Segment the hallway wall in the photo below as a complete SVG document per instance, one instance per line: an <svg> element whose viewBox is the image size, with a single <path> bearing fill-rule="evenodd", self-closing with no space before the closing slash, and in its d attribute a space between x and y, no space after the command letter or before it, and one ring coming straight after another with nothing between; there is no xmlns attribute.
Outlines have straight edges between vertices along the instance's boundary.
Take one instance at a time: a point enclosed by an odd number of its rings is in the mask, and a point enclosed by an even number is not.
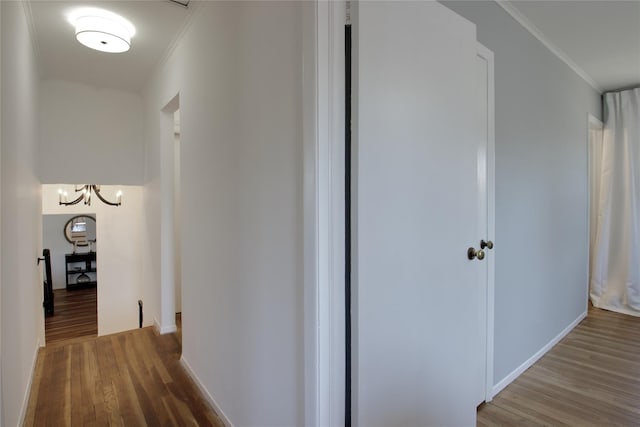
<svg viewBox="0 0 640 427"><path fill-rule="evenodd" d="M44 326L42 304L42 269L36 265L36 258L41 256L41 250L40 183L37 175L38 111L39 76L33 47L22 2L1 1L0 5L1 15L1 101L2 105L0 170L1 194L0 204L1 208L0 239L2 243L0 256L1 304L1 322L2 426L19 426L23 417L36 355L40 343L44 343Z"/></svg>
<svg viewBox="0 0 640 427"><path fill-rule="evenodd" d="M0 257L2 252L2 241L1 237L2 233L2 208L1 210L2 202L2 144L2 123L1 116L2 107L0 101ZM2 263L0 258L0 376L2 369L1 355L2 353L2 323L1 319L2 295ZM1 53L2 45L2 33L1 29L2 15L2 7L0 7L0 89L2 85L2 57ZM0 424L2 426L4 410L3 412L4 403L2 393L2 385L0 382ZM0 98L1 100L1 93Z"/></svg>
<svg viewBox="0 0 640 427"><path fill-rule="evenodd" d="M40 111L40 140L38 153L39 175L43 183L74 183L117 184L140 185L143 181L144 148L142 99L138 94L117 90L90 86L85 84L58 80L42 80L39 105Z"/></svg>
<svg viewBox="0 0 640 427"><path fill-rule="evenodd" d="M195 18L167 62L162 65L145 91L147 148L146 152L145 203L147 208L146 241L152 250L145 265L145 303L152 301L154 313L160 317L159 287L161 262L160 243L162 198L163 160L162 132L173 131L161 109L179 93L181 118L182 224L183 358L232 424L245 426L304 425L303 343L302 198L302 87L301 4L294 2L203 2L196 5Z"/></svg>

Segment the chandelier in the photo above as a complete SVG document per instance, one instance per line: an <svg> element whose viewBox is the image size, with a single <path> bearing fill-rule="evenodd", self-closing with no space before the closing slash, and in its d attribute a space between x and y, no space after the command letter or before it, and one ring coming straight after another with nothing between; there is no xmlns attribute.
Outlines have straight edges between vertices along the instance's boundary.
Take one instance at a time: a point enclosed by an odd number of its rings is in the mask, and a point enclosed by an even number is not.
<svg viewBox="0 0 640 427"><path fill-rule="evenodd" d="M105 199L101 194L99 185L91 184L92 185L87 184L80 187L76 186L74 191L77 193L81 193L76 199L69 201L67 192L60 189L58 190L59 198L59 205L69 206L79 204L82 200L85 205L91 206L91 203L93 194L101 201L106 204L112 206L121 206L122 191L118 190L116 194L116 202L111 202Z"/></svg>

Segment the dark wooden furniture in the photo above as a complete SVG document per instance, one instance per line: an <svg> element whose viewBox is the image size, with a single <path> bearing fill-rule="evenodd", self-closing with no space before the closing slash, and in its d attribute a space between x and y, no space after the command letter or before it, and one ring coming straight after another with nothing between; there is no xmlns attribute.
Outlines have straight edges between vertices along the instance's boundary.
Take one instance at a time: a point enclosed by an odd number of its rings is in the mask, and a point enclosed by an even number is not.
<svg viewBox="0 0 640 427"><path fill-rule="evenodd" d="M66 286L67 290L70 290L97 285L96 252L88 252L86 253L73 253L65 255L66 273ZM82 281L82 278L86 278L90 278L86 281Z"/></svg>

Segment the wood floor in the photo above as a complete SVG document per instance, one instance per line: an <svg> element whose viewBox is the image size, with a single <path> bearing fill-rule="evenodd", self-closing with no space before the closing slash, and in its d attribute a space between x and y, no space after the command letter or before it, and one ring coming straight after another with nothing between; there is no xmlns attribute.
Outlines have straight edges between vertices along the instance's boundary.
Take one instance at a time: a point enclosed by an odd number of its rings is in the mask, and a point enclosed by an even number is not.
<svg viewBox="0 0 640 427"><path fill-rule="evenodd" d="M180 365L181 333L158 335L152 327L96 338L87 337L55 342L40 350L24 426L77 426L93 425L138 426L184 425L223 426L222 422L208 405ZM556 346L490 402L478 409L478 426L640 426L640 319L591 307L587 318Z"/></svg>
<svg viewBox="0 0 640 427"><path fill-rule="evenodd" d="M211 426L223 426L222 422L208 405L179 362L181 346L177 334L158 335L152 327L96 338L83 338L51 344L40 350L24 426L184 426L188 425Z"/></svg>
<svg viewBox="0 0 640 427"><path fill-rule="evenodd" d="M65 289L58 289L54 290L54 315L45 317L45 338L47 344L58 342L69 339L84 337L93 337L97 336L97 291L95 287L68 291Z"/></svg>
<svg viewBox="0 0 640 427"><path fill-rule="evenodd" d="M548 353L494 398L492 402L483 405L478 412L478 426L640 426L640 318L607 311L591 307L587 318Z"/></svg>

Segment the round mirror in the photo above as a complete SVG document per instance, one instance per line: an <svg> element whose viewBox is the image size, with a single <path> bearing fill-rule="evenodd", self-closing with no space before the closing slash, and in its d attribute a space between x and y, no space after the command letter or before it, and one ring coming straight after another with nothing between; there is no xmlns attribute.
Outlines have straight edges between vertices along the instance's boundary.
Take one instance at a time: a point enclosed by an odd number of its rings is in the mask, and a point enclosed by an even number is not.
<svg viewBox="0 0 640 427"><path fill-rule="evenodd" d="M73 217L66 222L64 229L65 238L71 243L79 247L85 247L96 241L96 221L94 217L86 215L79 215Z"/></svg>

